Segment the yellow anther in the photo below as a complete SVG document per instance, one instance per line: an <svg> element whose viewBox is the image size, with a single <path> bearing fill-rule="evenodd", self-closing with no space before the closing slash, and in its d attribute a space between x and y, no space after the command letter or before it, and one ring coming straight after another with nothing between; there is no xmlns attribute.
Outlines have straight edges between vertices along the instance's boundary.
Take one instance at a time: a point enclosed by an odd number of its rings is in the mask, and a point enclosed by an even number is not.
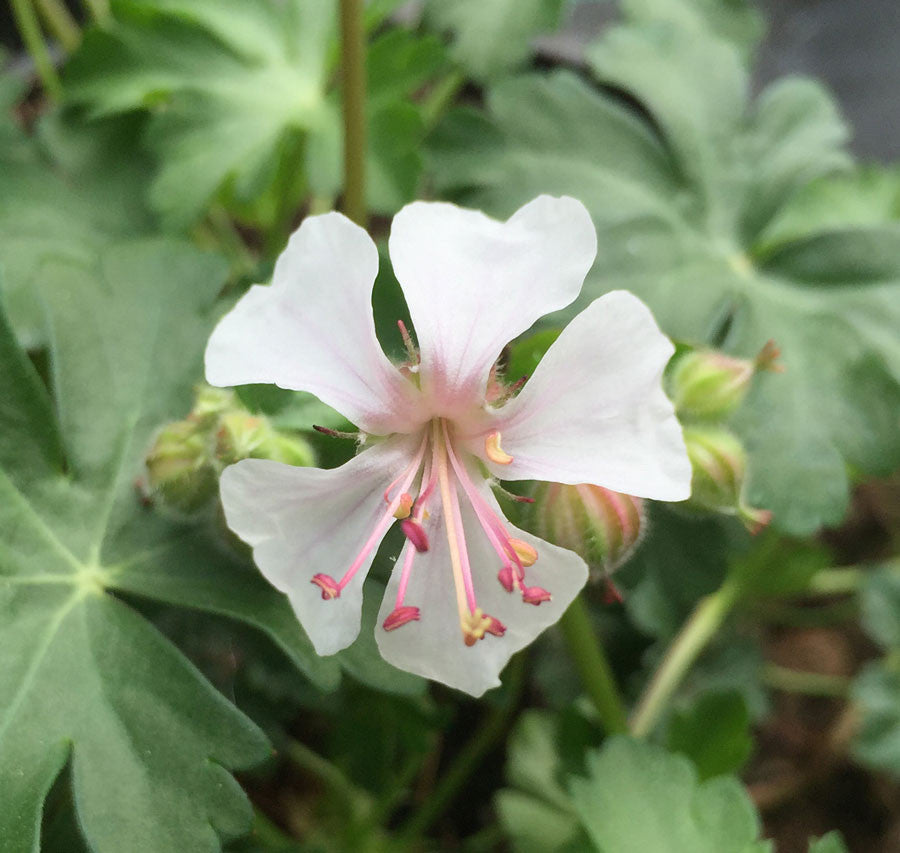
<svg viewBox="0 0 900 853"><path fill-rule="evenodd" d="M413 504L413 499L409 494L404 492L400 496L399 503L393 514L396 519L402 520L409 517Z"/></svg>
<svg viewBox="0 0 900 853"><path fill-rule="evenodd" d="M473 646L479 640L483 639L486 633L493 623L491 617L485 615L481 608L476 608L475 612L467 612L461 619L461 625L464 641L467 646Z"/></svg>
<svg viewBox="0 0 900 853"><path fill-rule="evenodd" d="M518 557L520 562L523 567L530 567L538 560L538 554L536 549L529 544L519 539L509 538L509 544L512 548Z"/></svg>
<svg viewBox="0 0 900 853"><path fill-rule="evenodd" d="M513 461L513 457L505 452L501 446L501 437L499 431L493 431L485 438L485 453L489 460L497 464L504 465L508 465Z"/></svg>

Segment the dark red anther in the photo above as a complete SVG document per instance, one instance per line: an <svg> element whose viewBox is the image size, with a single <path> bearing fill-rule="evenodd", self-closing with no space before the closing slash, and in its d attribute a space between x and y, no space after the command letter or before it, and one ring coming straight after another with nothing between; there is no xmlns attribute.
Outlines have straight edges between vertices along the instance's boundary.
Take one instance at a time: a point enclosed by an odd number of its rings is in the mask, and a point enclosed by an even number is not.
<svg viewBox="0 0 900 853"><path fill-rule="evenodd" d="M429 541L426 533L423 527L418 521L413 518L407 518L401 521L401 528L404 534L419 553L426 552L429 550Z"/></svg>
<svg viewBox="0 0 900 853"><path fill-rule="evenodd" d="M420 611L418 607L410 606L402 606L394 609L383 622L383 628L387 631L392 631L412 621L419 621L420 617Z"/></svg>
<svg viewBox="0 0 900 853"><path fill-rule="evenodd" d="M550 601L552 597L549 591L538 586L524 587L521 594L524 602L537 606L546 601Z"/></svg>

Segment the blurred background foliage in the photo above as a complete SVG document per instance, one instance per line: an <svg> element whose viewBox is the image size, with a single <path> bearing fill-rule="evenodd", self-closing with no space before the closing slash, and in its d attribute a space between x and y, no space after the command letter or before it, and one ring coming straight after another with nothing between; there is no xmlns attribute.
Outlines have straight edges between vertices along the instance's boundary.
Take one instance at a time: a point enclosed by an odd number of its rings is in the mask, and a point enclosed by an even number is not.
<svg viewBox="0 0 900 853"><path fill-rule="evenodd" d="M616 287L637 292L680 348L667 381L693 448L695 497L690 506L643 505L639 534L622 542L598 524L584 544L596 575L583 597L583 628L597 632L631 715L629 736L596 701L597 660L573 653L572 629L550 631L509 665L502 687L476 702L392 668L379 658L373 637L379 591L391 568L389 540L373 570L360 640L333 658L317 658L283 597L268 586L224 526L214 493L221 466L250 455L331 467L347 459L353 446L311 431L348 426L313 397L253 386L222 394L202 389L200 355L213 323L253 281L266 281L276 256L301 218L342 204L342 69L335 0L9 0L0 79L0 849L153 853L202 851L465 850L741 853L758 850L887 853L900 849L900 186L897 134L887 133L898 102L874 100L892 77L861 72L894 55L900 17L890 1L865 14L833 2L761 6L739 0L621 0L617 3L546 0L374 0L366 4L366 203L383 261L374 296L377 327L387 352L403 351L394 321L408 316L384 248L391 215L412 198L446 198L504 218L538 193L571 194L587 204L598 230L599 253L580 300L515 343L503 358L511 380L530 373L561 327L590 300ZM708 379L724 363L744 377L726 402L710 407ZM821 80L789 72L833 73L843 105ZM507 506L523 525L548 525L532 511ZM871 65L857 59L867 20ZM771 339L779 357L752 362Z"/></svg>

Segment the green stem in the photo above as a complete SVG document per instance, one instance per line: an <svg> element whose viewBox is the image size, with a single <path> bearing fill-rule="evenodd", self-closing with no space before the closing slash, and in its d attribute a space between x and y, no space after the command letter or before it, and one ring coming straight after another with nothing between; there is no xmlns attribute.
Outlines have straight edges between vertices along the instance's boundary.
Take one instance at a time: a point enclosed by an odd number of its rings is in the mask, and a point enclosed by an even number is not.
<svg viewBox="0 0 900 853"><path fill-rule="evenodd" d="M577 669L584 688L594 705L608 733L625 733L628 729L626 712L609 663L594 631L589 612L584 600L579 596L573 601L559 623L570 654Z"/></svg>
<svg viewBox="0 0 900 853"><path fill-rule="evenodd" d="M857 592L860 584L864 577L863 570L856 568L837 568L833 569L824 569L818 572L810 579L808 589L811 594L829 595L849 594Z"/></svg>
<svg viewBox="0 0 900 853"><path fill-rule="evenodd" d="M251 275L257 270L257 261L235 227L234 223L228 213L223 206L217 204L211 207L208 214L208 221L215 238L224 254L230 259L233 273L238 276Z"/></svg>
<svg viewBox="0 0 900 853"><path fill-rule="evenodd" d="M344 211L349 218L365 228L367 218L365 188L366 117L365 112L366 82L365 55L365 35L363 19L363 0L340 0L340 17L344 142Z"/></svg>
<svg viewBox="0 0 900 853"><path fill-rule="evenodd" d="M770 663L763 668L763 681L770 687L787 692L800 693L813 696L822 696L832 698L844 698L850 689L851 679L842 676L800 671Z"/></svg>
<svg viewBox="0 0 900 853"><path fill-rule="evenodd" d="M465 75L460 70L453 70L442 80L436 83L421 104L421 110L424 126L427 131L432 129L437 123L466 81Z"/></svg>
<svg viewBox="0 0 900 853"><path fill-rule="evenodd" d="M700 600L689 618L671 644L662 662L652 677L635 710L631 720L631 732L636 736L645 736L653 730L668 703L692 665L723 624L740 597L740 585L732 580L727 580L717 591Z"/></svg>
<svg viewBox="0 0 900 853"><path fill-rule="evenodd" d="M77 48L81 40L81 32L76 21L63 3L58 0L35 0L37 9L47 28L59 42L68 54Z"/></svg>
<svg viewBox="0 0 900 853"><path fill-rule="evenodd" d="M96 23L102 24L108 21L110 17L110 11L109 0L83 0L84 6Z"/></svg>
<svg viewBox="0 0 900 853"><path fill-rule="evenodd" d="M400 832L400 837L409 844L414 844L449 806L460 792L468 779L480 766L485 756L507 730L518 703L524 683L525 661L524 654L520 653L513 658L508 668L507 693L502 705L492 709L482 725L475 734L463 747L429 796L412 816Z"/></svg>
<svg viewBox="0 0 900 853"><path fill-rule="evenodd" d="M352 814L357 817L366 812L370 806L368 795L358 789L344 774L340 769L299 741L288 740L285 751L288 757L299 767L322 782L330 791L342 800L350 809Z"/></svg>
<svg viewBox="0 0 900 853"><path fill-rule="evenodd" d="M11 0L11 6L21 38L34 62L36 71L43 85L46 94L53 100L58 100L62 94L61 84L48 49L43 37L35 11L29 0Z"/></svg>

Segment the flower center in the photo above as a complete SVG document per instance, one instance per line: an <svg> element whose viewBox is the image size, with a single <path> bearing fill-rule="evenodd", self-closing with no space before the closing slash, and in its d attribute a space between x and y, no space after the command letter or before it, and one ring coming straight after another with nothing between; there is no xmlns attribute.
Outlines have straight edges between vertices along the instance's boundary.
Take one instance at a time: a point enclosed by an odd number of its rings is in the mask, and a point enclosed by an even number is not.
<svg viewBox="0 0 900 853"><path fill-rule="evenodd" d="M386 507L360 552L339 582L324 574L313 575L312 582L320 588L323 600L337 598L393 523L398 519L409 543L404 552L394 609L381 625L388 632L421 618L420 607L404 604L416 556L429 550L430 545L425 523L430 517L428 507L433 500L439 500L441 517L447 542L461 632L464 643L470 647L489 634L502 637L506 629L498 619L484 612L478 604L460 505L461 496L468 500L484 535L497 555L499 567L498 580L507 592L518 592L525 603L538 605L552 597L546 589L525 584L525 569L536 562L538 555L533 546L509 535L504 517L495 511L474 482L462 456L453 446L453 426L444 418L433 418L424 429L420 446L408 464L383 492ZM507 465L513 459L502 451L499 433L491 433L485 440L485 454L489 458ZM414 484L418 484L418 494L413 498Z"/></svg>

